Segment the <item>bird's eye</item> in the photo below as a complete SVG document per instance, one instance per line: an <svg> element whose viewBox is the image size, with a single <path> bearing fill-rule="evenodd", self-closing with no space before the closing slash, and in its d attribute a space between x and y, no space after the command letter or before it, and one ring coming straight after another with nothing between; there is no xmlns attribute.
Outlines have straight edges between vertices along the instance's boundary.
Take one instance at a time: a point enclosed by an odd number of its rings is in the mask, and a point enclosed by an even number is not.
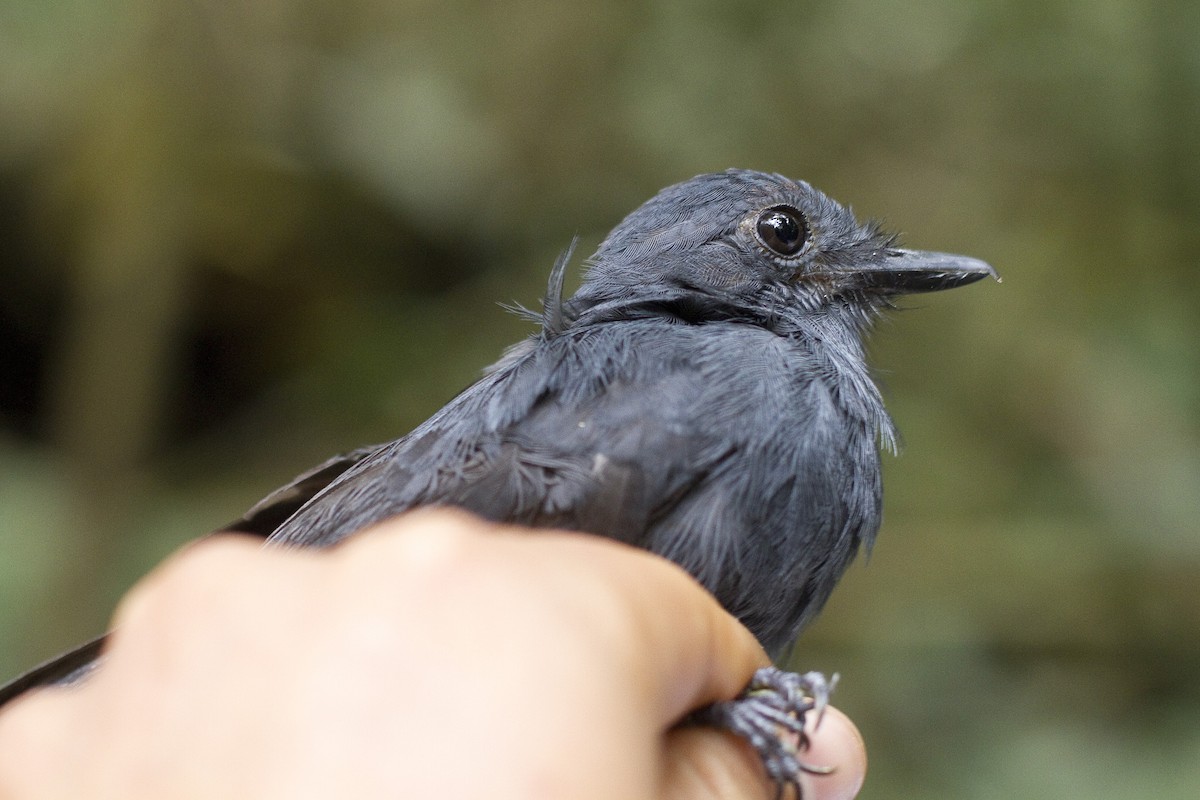
<svg viewBox="0 0 1200 800"><path fill-rule="evenodd" d="M756 225L756 232L763 244L776 254L787 257L795 255L804 247L809 235L809 229L803 215L793 207L781 205L766 209L759 215Z"/></svg>

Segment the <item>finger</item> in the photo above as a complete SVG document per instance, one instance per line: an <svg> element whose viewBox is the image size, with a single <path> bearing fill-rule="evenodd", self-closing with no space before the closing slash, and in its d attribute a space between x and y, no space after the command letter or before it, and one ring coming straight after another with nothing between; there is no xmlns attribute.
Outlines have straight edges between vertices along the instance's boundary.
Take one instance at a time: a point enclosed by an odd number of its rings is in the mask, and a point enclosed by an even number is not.
<svg viewBox="0 0 1200 800"><path fill-rule="evenodd" d="M67 797L69 793L62 791L62 780L77 766L82 754L78 750L78 738L71 735L72 714L71 699L63 694L69 691L64 689L38 689L15 700L0 713L0 798L37 797Z"/></svg>
<svg viewBox="0 0 1200 800"><path fill-rule="evenodd" d="M764 800L775 796L776 789L768 779L758 755L745 741L728 732L706 727L682 727L669 733L663 796L671 800ZM804 763L832 768L828 774L803 773L800 780L803 800L849 800L857 796L865 778L867 759L861 735L851 721L836 708L828 707L819 728L810 731L810 746L803 754Z"/></svg>
<svg viewBox="0 0 1200 800"><path fill-rule="evenodd" d="M693 578L674 563L634 547L595 535L485 524L464 512L441 509L415 512L377 526L367 535L345 544L349 557L356 551L375 564L422 564L426 578L409 575L405 582L441 592L456 584L466 587L495 578L496 563L507 564L504 579L544 582L565 624L576 625L581 617L589 621L592 634L602 640L606 658L622 658L633 689L664 723L673 722L695 708L715 700L732 698L744 687L756 669L769 662L754 637Z"/></svg>
<svg viewBox="0 0 1200 800"><path fill-rule="evenodd" d="M833 769L827 774L805 773L800 780L805 800L848 800L857 796L864 782L867 768L867 754L861 734L852 721L837 708L827 707L817 727L813 727L811 717L807 726L809 746L802 756L805 763Z"/></svg>
<svg viewBox="0 0 1200 800"><path fill-rule="evenodd" d="M270 563L274 560L256 539L238 534L222 534L208 537L184 545L137 582L121 599L114 614L112 625L116 629L129 625L150 624L150 620L171 619L184 610L193 610L198 597L204 597L208 603L221 602L232 594L227 588L247 578L252 583L261 581L265 562Z"/></svg>

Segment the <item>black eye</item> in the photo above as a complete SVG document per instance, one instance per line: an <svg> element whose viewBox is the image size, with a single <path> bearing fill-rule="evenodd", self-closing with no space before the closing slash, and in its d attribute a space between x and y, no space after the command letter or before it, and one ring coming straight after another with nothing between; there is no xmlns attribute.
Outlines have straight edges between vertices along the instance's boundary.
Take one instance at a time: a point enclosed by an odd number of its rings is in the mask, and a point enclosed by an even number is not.
<svg viewBox="0 0 1200 800"><path fill-rule="evenodd" d="M756 231L763 244L776 253L782 256L792 256L799 252L807 241L809 233L807 224L802 214L792 207L780 205L769 208L760 214L756 224Z"/></svg>

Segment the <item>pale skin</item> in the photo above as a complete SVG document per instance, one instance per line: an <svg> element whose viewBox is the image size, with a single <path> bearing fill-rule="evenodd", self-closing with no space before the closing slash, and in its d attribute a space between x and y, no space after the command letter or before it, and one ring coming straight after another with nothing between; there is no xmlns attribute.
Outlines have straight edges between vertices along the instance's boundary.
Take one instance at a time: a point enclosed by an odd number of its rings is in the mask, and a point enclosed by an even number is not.
<svg viewBox="0 0 1200 800"><path fill-rule="evenodd" d="M121 602L105 668L82 688L43 690L21 699L0 714L0 798L424 798L630 798L766 798L774 795L754 754L736 737L714 729L674 726L688 711L715 700L732 698L767 659L751 635L682 570L655 556L599 537L496 526L460 513L428 511L409 514L323 553L275 550L236 536L216 537L182 550L139 583ZM804 759L834 769L828 776L805 776L805 800L855 797L865 774L866 754L855 726L836 709L828 709Z"/></svg>

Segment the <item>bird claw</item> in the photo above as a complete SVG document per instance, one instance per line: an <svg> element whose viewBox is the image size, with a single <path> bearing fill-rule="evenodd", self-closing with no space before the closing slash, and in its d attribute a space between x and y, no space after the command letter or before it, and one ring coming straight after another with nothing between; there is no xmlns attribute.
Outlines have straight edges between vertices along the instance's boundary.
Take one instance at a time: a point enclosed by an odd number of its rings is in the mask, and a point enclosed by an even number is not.
<svg viewBox="0 0 1200 800"><path fill-rule="evenodd" d="M759 755L768 776L777 786L777 799L789 787L794 788L796 798L801 798L800 777L802 773L822 775L832 772L834 767L809 764L800 759L799 754L808 748L810 740L805 730L805 721L810 712L815 714L812 730L820 726L829 697L837 682L837 674L828 679L818 671L801 674L785 672L774 667L760 668L739 696L733 700L715 703L699 710L689 717L689 722L724 728L745 739Z"/></svg>

